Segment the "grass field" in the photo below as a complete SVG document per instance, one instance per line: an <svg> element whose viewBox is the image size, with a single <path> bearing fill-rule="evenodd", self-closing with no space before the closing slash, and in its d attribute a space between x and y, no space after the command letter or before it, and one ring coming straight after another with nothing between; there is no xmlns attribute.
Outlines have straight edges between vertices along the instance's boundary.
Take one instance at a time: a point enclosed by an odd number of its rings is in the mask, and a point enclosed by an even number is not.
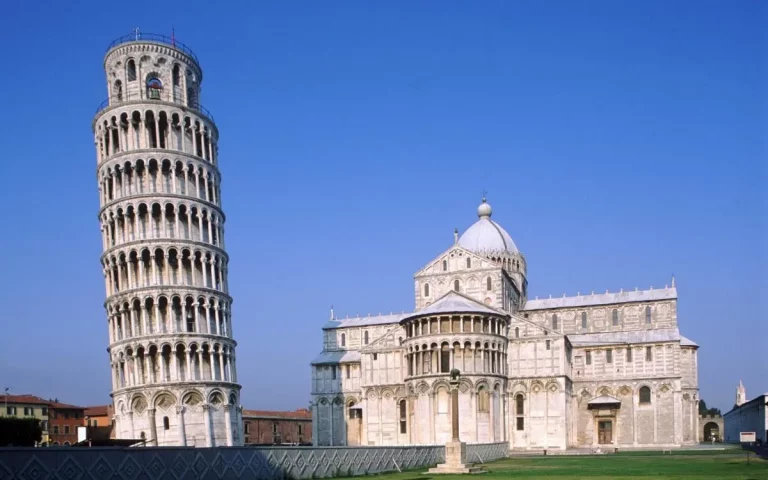
<svg viewBox="0 0 768 480"><path fill-rule="evenodd" d="M585 456L514 457L483 465L489 473L473 477L477 480L511 478L517 479L590 480L625 480L632 479L685 480L714 479L768 480L768 461L756 457L752 454L748 465L746 454L726 451L707 452L681 452L665 456L649 452L629 452L616 455ZM440 479L455 478L460 476L436 475L424 475L425 469L400 473L376 475L383 480L425 480L429 478Z"/></svg>

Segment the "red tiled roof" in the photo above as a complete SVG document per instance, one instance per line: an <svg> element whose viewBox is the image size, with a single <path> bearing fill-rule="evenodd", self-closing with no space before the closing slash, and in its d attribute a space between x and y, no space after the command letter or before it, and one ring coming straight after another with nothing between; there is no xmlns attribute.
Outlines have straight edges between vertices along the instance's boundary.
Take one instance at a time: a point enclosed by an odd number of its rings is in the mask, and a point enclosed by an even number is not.
<svg viewBox="0 0 768 480"><path fill-rule="evenodd" d="M75 409L82 410L85 408L83 407L57 402L51 402L50 404L50 408L55 409Z"/></svg>
<svg viewBox="0 0 768 480"><path fill-rule="evenodd" d="M66 409L82 409L83 407L65 404L44 399L35 395L27 394L23 394L21 395L0 395L0 403L4 404L6 401L9 403L45 405L51 408Z"/></svg>
<svg viewBox="0 0 768 480"><path fill-rule="evenodd" d="M102 416L108 416L109 414L108 412L110 405L103 405L99 406L95 406L85 407L84 415L91 417Z"/></svg>
<svg viewBox="0 0 768 480"><path fill-rule="evenodd" d="M312 416L310 411L306 409L299 409L295 411L274 411L248 410L244 409L242 413L242 417L258 418L262 417L267 418L283 418L288 419L311 420Z"/></svg>
<svg viewBox="0 0 768 480"><path fill-rule="evenodd" d="M9 403L38 404L36 405L49 405L52 403L50 401L30 394L24 394L20 395L0 395L0 403L5 403L6 401Z"/></svg>

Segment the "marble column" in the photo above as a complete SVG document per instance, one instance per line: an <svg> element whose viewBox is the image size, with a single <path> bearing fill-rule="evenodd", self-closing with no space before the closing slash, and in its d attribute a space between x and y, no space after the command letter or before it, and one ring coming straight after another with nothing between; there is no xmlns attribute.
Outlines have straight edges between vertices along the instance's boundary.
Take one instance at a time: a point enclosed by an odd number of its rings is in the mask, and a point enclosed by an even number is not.
<svg viewBox="0 0 768 480"><path fill-rule="evenodd" d="M205 432L206 440L206 447L210 447L214 446L213 443L213 434L211 430L211 416L210 412L211 406L208 404L204 404L202 405L204 417Z"/></svg>
<svg viewBox="0 0 768 480"><path fill-rule="evenodd" d="M231 417L231 413L232 405L224 405L225 422L226 432L226 442L227 446L233 446L233 437Z"/></svg>
<svg viewBox="0 0 768 480"><path fill-rule="evenodd" d="M184 447L187 446L186 432L185 427L184 414L185 406L177 406L176 411L179 425L180 445Z"/></svg>
<svg viewBox="0 0 768 480"><path fill-rule="evenodd" d="M158 446L157 432L156 421L156 410L153 408L148 409L150 428L150 432L151 438L148 444L151 445Z"/></svg>
<svg viewBox="0 0 768 480"><path fill-rule="evenodd" d="M317 403L314 402L310 402L310 407L312 414L312 442L313 446L318 446L318 437L317 435L319 420Z"/></svg>

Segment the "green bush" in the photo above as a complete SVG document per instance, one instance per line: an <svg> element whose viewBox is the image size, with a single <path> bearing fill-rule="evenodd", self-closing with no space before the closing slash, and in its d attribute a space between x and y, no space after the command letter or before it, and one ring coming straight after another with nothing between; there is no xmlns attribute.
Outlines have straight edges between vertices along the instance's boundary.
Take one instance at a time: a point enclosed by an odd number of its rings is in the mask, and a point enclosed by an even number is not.
<svg viewBox="0 0 768 480"><path fill-rule="evenodd" d="M0 446L20 446L31 447L42 440L42 431L39 419L31 418L0 417Z"/></svg>

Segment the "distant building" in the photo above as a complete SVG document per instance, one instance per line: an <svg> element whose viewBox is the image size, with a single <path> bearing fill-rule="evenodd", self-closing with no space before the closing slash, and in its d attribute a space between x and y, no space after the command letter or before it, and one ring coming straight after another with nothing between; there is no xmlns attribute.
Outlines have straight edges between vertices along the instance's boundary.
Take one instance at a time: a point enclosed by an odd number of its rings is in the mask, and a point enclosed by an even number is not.
<svg viewBox="0 0 768 480"><path fill-rule="evenodd" d="M700 441L709 442L722 442L723 440L722 436L724 431L724 420L721 414L704 414L699 416L700 433L699 437Z"/></svg>
<svg viewBox="0 0 768 480"><path fill-rule="evenodd" d="M41 443L47 443L49 440L49 409L50 401L44 399L33 395L24 394L22 395L0 395L0 417L35 418L40 420L43 433Z"/></svg>
<svg viewBox="0 0 768 480"><path fill-rule="evenodd" d="M85 407L84 412L84 426L103 427L113 426L114 406L110 404L106 405Z"/></svg>
<svg viewBox="0 0 768 480"><path fill-rule="evenodd" d="M310 411L306 409L299 409L295 411L275 411L243 410L243 427L245 444L258 445L289 444L312 444L312 416Z"/></svg>
<svg viewBox="0 0 768 480"><path fill-rule="evenodd" d="M50 402L49 407L50 439L51 445L58 445L69 446L77 443L77 428L83 425L84 417L84 407L82 407L55 402Z"/></svg>
<svg viewBox="0 0 768 480"><path fill-rule="evenodd" d="M111 443L115 438L114 419L114 407L110 404L106 405L85 407L84 414L83 424L78 434L78 442L83 442L89 445L106 446L115 445Z"/></svg>
<svg viewBox="0 0 768 480"><path fill-rule="evenodd" d="M768 393L764 393L749 401L746 401L746 390L741 382L737 388L736 403L732 409L723 415L725 432L724 437L725 442L732 443L739 443L741 432L755 432L756 440L764 444L768 443L768 418L766 406L768 403Z"/></svg>

